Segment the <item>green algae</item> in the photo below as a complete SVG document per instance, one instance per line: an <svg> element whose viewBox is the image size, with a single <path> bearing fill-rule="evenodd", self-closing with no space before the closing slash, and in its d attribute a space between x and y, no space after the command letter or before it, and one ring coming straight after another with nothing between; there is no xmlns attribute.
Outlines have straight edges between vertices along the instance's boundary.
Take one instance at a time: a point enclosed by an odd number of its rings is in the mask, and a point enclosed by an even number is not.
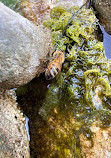
<svg viewBox="0 0 111 158"><path fill-rule="evenodd" d="M71 24L66 31L66 35L65 38L68 37L73 40L73 41L78 43L79 46L81 43L82 38L85 38L87 41L88 39L90 40L94 39L93 34L92 34L96 28L96 24L97 20L91 9L87 9L87 13L85 8L83 8L77 16L72 20ZM59 6L52 9L51 14L51 19L48 20L43 23L44 25L45 26L51 29L52 35L53 33L53 31L57 31L61 32L66 26L69 19L71 18L72 14L73 13L77 11L78 7L73 7L68 10L65 10L61 9L62 10L60 13L60 11L61 6ZM59 36L59 39L56 40L56 33L54 38L54 36L52 37L52 41L53 45L55 45L60 41L63 39ZM56 45L56 49L61 49L63 50L65 49L60 46L59 48ZM56 19L55 16L58 12L59 16L58 15ZM54 13L55 10L55 15ZM65 42L64 45L66 44Z"/></svg>
<svg viewBox="0 0 111 158"><path fill-rule="evenodd" d="M61 14L64 14L62 13L66 12L66 8L60 5L61 6L58 6L52 9L50 13L51 20L52 19L59 19Z"/></svg>
<svg viewBox="0 0 111 158"><path fill-rule="evenodd" d="M71 85L70 83L70 79L71 81L73 77L75 77L80 80L80 84L84 84L84 90L86 91L85 94L87 93L89 94L88 90L90 90L91 85L94 92L97 86L102 86L102 90L103 89L101 93L108 97L109 96L110 98L111 94L111 91L109 77L111 70L111 61L106 58L104 49L103 44L103 42L97 40L95 34L95 30L97 30L97 20L95 15L94 14L92 9L84 9L86 8L81 9L80 13L76 15L67 29L65 35L61 38L61 34L71 16L71 14L77 11L78 7L72 7L69 9L65 9L61 6L59 6L52 9L51 14L51 19L50 19L44 22L45 27L49 27L48 23L49 21L50 20L50 27L52 38L52 40L53 46L57 49L63 50L68 53L66 53L66 60L64 64L63 65L63 69L60 76L65 76L63 77L64 81L66 78L67 86L66 91L68 92L72 95L77 89L75 83L71 82ZM88 100L88 95L85 95L86 100ZM59 83L59 79L55 82ZM60 22L60 26L58 22L58 20ZM66 68L68 70L65 70L65 66ZM62 25L65 23L65 26ZM68 65L68 67L66 66L64 65ZM64 85L63 81L62 84Z"/></svg>
<svg viewBox="0 0 111 158"><path fill-rule="evenodd" d="M52 41L53 45L56 49L64 50L66 53L66 60L64 64L61 72L57 78L53 82L50 86L47 93L41 108L40 112L42 116L48 122L50 129L52 125L53 126L56 137L53 144L55 147L54 151L58 151L58 157L82 157L81 152L80 145L81 144L77 145L76 141L80 134L86 129L85 133L90 133L90 137L91 135L90 127L96 120L101 127L106 127L110 126L111 113L110 109L111 101L111 89L110 85L111 81L110 77L111 69L111 61L106 58L103 43L96 38L95 33L97 29L97 20L94 14L92 9L87 9L83 8L77 16L73 19L71 23L68 27L63 37L60 36L70 16L73 12L73 10L78 8L72 8L61 13L59 9L59 16L49 19L53 21L53 23L50 27L52 37ZM48 20L44 23L48 28ZM68 18L62 19L64 15ZM52 14L56 15L57 13L54 14L55 7ZM73 150L76 145L77 147L75 151ZM77 138L74 137L75 132ZM104 101L108 100L106 104ZM56 9L57 12L57 6ZM62 24L65 23L65 25Z"/></svg>

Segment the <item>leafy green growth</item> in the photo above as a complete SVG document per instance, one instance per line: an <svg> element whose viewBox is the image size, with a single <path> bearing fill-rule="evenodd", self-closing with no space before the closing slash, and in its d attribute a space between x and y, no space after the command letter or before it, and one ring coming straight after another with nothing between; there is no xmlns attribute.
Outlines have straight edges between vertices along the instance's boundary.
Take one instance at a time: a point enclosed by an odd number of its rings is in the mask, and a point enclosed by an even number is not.
<svg viewBox="0 0 111 158"><path fill-rule="evenodd" d="M60 5L61 6L58 6L54 8L51 10L50 15L51 19L59 19L61 14L64 14L62 13L66 12L66 8L64 8L64 7Z"/></svg>

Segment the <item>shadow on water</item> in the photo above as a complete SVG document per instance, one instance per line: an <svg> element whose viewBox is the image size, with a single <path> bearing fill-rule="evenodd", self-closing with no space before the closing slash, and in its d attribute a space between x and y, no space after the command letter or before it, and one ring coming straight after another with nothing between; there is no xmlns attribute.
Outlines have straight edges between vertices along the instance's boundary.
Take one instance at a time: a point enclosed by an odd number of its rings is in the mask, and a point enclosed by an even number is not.
<svg viewBox="0 0 111 158"><path fill-rule="evenodd" d="M109 35L105 30L104 28L100 23L97 27L98 31L97 29L98 38L97 36L98 40L103 42L103 45L105 50L105 54L108 59L111 59L111 35Z"/></svg>
<svg viewBox="0 0 111 158"><path fill-rule="evenodd" d="M30 83L29 83L20 88L20 92L18 88L17 92L17 96L18 94L17 100L20 105L20 107L23 112L26 116L26 128L28 136L28 138L30 141L30 151L31 157L35 158L39 158L40 156L41 155L44 157L46 155L42 155L43 153L41 154L41 151L44 147L44 151L45 149L45 145L48 141L47 142L47 138L46 138L41 135L47 133L47 128L48 128L46 123L39 114L39 110L42 105L42 103L44 99L46 93L48 89L48 84L49 86L50 82L45 80L44 75L42 75L38 78L33 79ZM28 126L29 124L29 128ZM48 150L47 152L49 152ZM46 154L47 156L47 153Z"/></svg>
<svg viewBox="0 0 111 158"><path fill-rule="evenodd" d="M42 75L38 78L36 78L26 85L22 87L17 89L17 101L20 105L20 107L23 112L26 116L26 128L29 140L30 140L30 150L31 158L49 158L47 157L54 158L62 158L66 157L68 151L66 149L66 155L64 155L64 148L69 146L68 142L70 138L74 131L70 131L66 136L60 132L58 131L63 130L65 133L62 123L69 121L68 125L71 130L70 119L68 114L71 111L68 109L63 110L63 113L61 108L59 114L60 119L56 114L56 109L54 114L53 110L50 118L53 117L54 121L52 122L50 127L49 122L43 118L40 114L40 108L41 108L47 92L51 82L45 80L44 75ZM79 151L80 145L79 138L78 140L78 136L75 132L76 146L76 147ZM57 144L63 148L59 149L55 149ZM59 153L63 152L63 156L62 157L57 153L61 152ZM80 151L77 152L80 156L80 158L81 158ZM63 136L65 136L65 142ZM74 143L75 145L75 139L74 141L73 139Z"/></svg>

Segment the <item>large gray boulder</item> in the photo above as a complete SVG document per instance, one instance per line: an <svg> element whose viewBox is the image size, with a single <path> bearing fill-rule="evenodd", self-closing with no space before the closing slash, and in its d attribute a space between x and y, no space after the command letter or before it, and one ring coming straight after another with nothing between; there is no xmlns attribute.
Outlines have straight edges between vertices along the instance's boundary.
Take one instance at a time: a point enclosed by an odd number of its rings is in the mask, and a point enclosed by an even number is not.
<svg viewBox="0 0 111 158"><path fill-rule="evenodd" d="M28 20L17 13L13 11L4 5L0 2L0 87L7 88L12 88L20 86L25 84L35 77L38 72L40 65L40 63L41 59L45 58L47 53L51 50L51 41L49 33L49 30L45 28L41 25L37 26L32 23Z"/></svg>
<svg viewBox="0 0 111 158"><path fill-rule="evenodd" d="M98 17L102 25L104 25L106 30L110 35L111 33L111 0L93 0L92 3L93 1L93 5L98 14Z"/></svg>
<svg viewBox="0 0 111 158"><path fill-rule="evenodd" d="M28 158L30 157L29 150L29 144L27 136L27 133L25 127L25 119L23 115L17 107L18 106L16 102L16 98L14 95L14 91L10 90L12 91L5 91L0 92L0 158Z"/></svg>

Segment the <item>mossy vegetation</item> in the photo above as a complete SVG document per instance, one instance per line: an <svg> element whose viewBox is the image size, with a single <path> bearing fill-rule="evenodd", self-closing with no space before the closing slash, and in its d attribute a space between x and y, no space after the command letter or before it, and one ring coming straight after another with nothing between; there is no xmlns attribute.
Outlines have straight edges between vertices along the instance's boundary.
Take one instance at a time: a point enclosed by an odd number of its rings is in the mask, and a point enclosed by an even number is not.
<svg viewBox="0 0 111 158"><path fill-rule="evenodd" d="M73 7L69 9L64 9L60 6L54 8L51 12L51 19L50 19L43 23L46 27L50 28L52 37L52 41L54 48L62 50L66 52L66 59L61 72L57 78L53 82L50 86L46 95L44 101L40 110L41 115L48 123L50 128L54 128L54 133L56 137L54 137L53 146L53 152L58 153L58 157L71 158L76 156L78 157L82 157L79 142L76 142L81 133L88 135L91 139L92 135L89 127L93 124L92 123L97 121L101 127L106 127L110 126L111 112L110 110L111 106L111 86L110 88L111 80L110 76L111 72L111 61L106 58L103 43L97 39L95 34L97 22L96 16L94 14L92 9L86 9L84 8L77 14L68 27L64 35L61 38L61 34L72 14L77 11L78 7Z"/></svg>

